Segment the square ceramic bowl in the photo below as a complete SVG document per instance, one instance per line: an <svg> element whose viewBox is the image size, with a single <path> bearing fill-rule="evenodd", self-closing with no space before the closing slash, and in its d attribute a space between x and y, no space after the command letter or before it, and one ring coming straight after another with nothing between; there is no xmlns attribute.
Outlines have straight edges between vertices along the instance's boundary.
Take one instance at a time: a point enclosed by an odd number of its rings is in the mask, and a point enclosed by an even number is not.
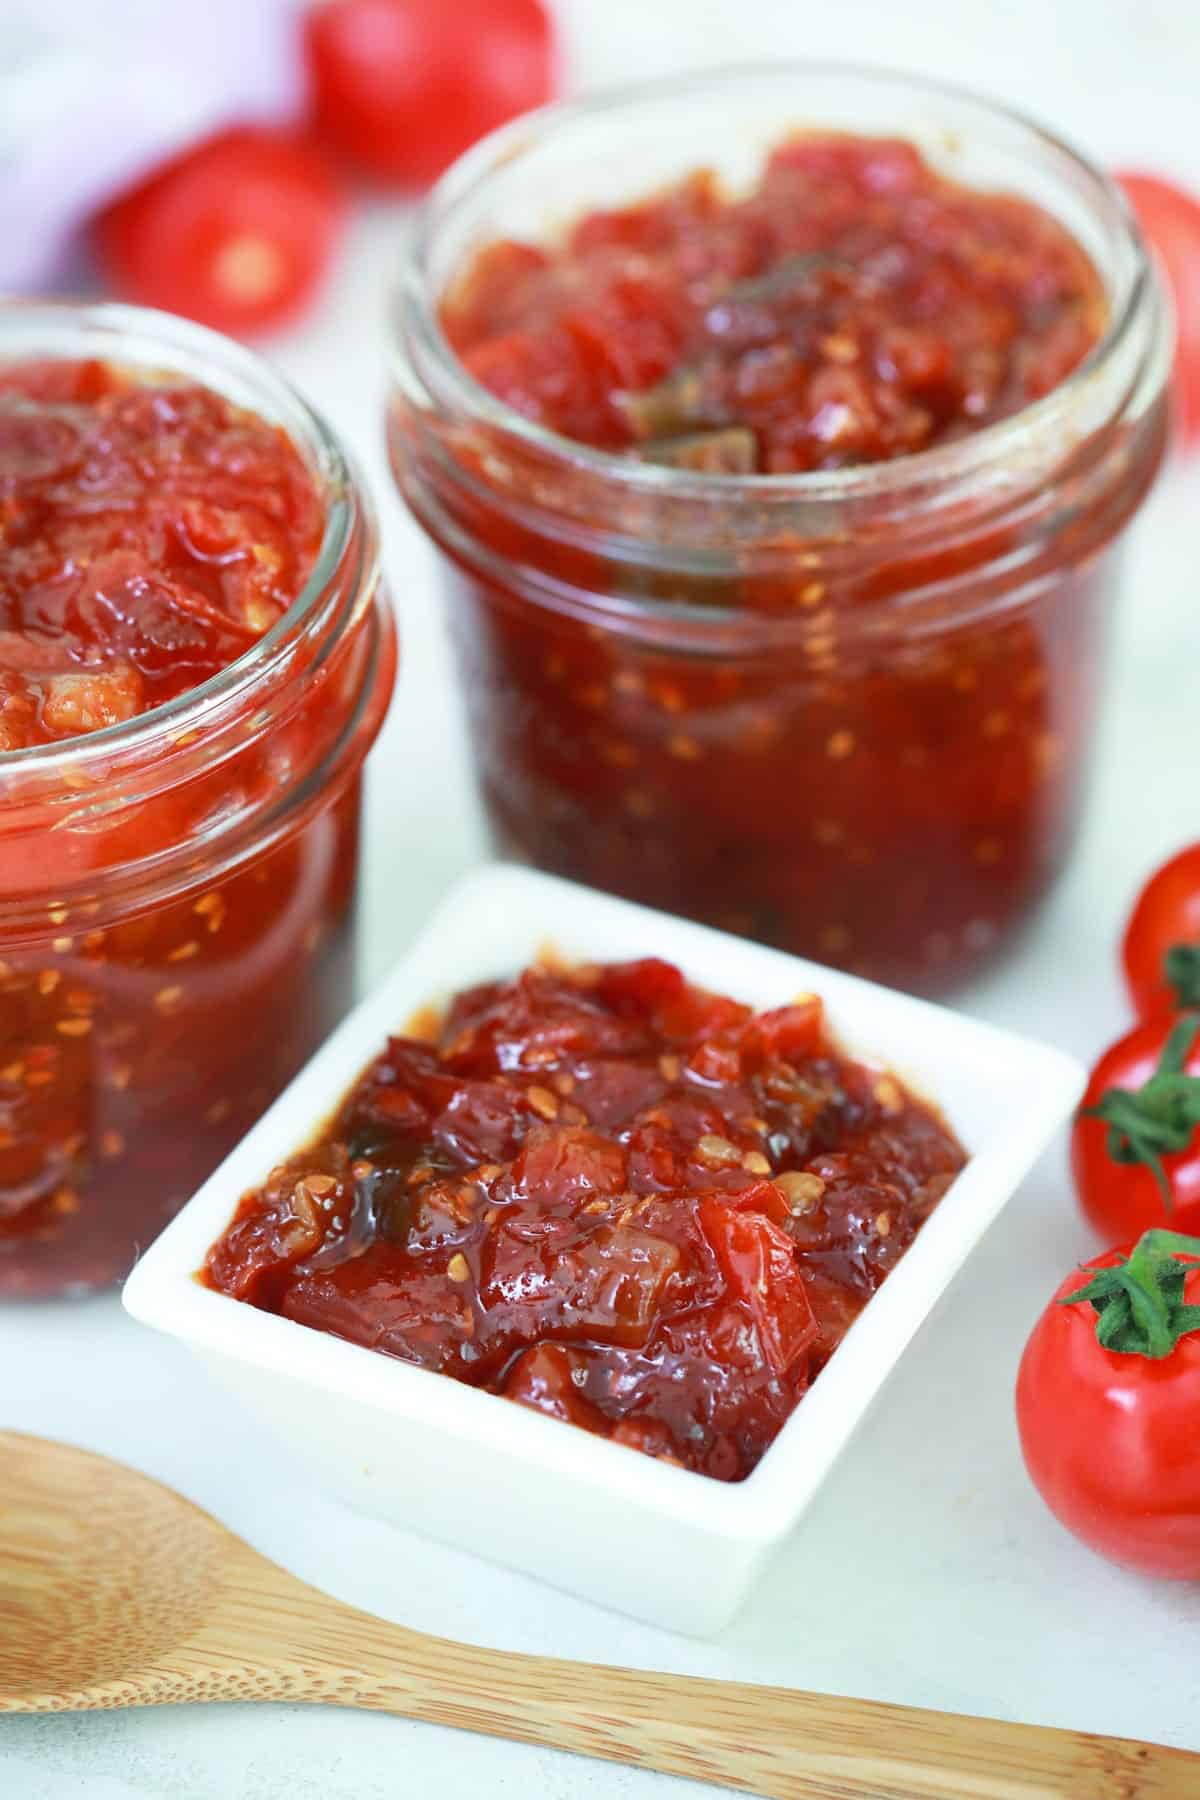
<svg viewBox="0 0 1200 1800"><path fill-rule="evenodd" d="M480 1478L488 1492L488 1554L568 1591L668 1628L699 1635L717 1631L734 1613L771 1550L794 1526L915 1331L1083 1090L1083 1070L1066 1055L915 999L736 938L523 869L496 865L479 869L450 893L427 928L379 988L360 1004L138 1263L124 1290L124 1305L136 1319L185 1340L309 1464L314 1480L358 1508L478 1553ZM368 1062L417 1009L474 983L515 972L549 946L571 960L623 960L654 954L678 963L690 979L763 1009L815 990L825 1000L832 1030L861 1060L888 1065L940 1105L972 1156L904 1258L869 1303L750 1478L733 1485L669 1465L454 1381L252 1307L201 1285L195 1274L242 1197L315 1132Z"/></svg>

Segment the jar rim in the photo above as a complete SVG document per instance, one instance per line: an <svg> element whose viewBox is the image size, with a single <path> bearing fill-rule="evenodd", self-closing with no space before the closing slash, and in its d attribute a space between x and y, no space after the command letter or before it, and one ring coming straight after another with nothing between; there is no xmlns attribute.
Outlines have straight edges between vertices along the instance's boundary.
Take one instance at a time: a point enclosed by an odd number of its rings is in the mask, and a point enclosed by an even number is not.
<svg viewBox="0 0 1200 1800"><path fill-rule="evenodd" d="M207 714L237 702L317 618L358 538L364 518L374 542L374 522L349 460L331 429L300 393L266 358L212 329L159 310L114 302L0 298L0 366L29 357L89 358L185 375L255 411L255 394L270 406L263 416L283 430L303 456L319 484L324 521L321 542L304 585L278 620L239 657L187 691L130 719L73 737L0 752L0 777L13 777L19 768L51 781L58 767L78 772L90 762L134 751L140 758L202 727Z"/></svg>
<svg viewBox="0 0 1200 1800"><path fill-rule="evenodd" d="M793 499L821 505L890 497L999 467L1071 413L1073 403L1120 354L1146 309L1161 300L1154 270L1132 208L1117 183L1077 147L1020 109L981 94L973 88L888 67L836 60L789 59L779 63L751 62L607 88L583 99L553 104L518 118L482 139L447 171L423 203L408 241L393 301L392 360L403 366L406 334L435 372L443 395L460 415L503 434L539 457L648 499L773 502ZM672 101L699 91L725 91L747 80L854 80L899 89L966 108L1011 127L1059 157L1086 181L1114 233L1123 278L1113 294L1104 333L1077 366L1048 393L1021 410L954 441L879 462L828 470L748 474L673 468L584 444L532 421L478 382L452 348L441 326L430 264L435 243L457 210L476 196L492 177L538 147L548 136L633 105Z"/></svg>

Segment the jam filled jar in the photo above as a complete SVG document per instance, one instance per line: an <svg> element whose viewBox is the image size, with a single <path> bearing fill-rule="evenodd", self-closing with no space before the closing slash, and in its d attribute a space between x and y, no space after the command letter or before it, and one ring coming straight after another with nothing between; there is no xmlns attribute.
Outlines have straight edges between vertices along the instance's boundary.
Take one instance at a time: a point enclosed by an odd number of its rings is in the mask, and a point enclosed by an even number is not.
<svg viewBox="0 0 1200 1800"><path fill-rule="evenodd" d="M243 1134L334 1025L352 998L360 769L385 713L396 670L394 626L379 584L374 520L339 446L297 396L256 357L206 330L128 307L11 305L0 311L0 1299L80 1293L112 1283Z"/></svg>
<svg viewBox="0 0 1200 1800"><path fill-rule="evenodd" d="M498 847L545 869L898 985L935 992L967 977L1009 944L1066 859L1080 812L1123 532L1157 472L1166 436L1169 333L1157 281L1121 196L1099 171L1024 119L949 89L864 71L779 66L694 77L536 114L490 139L452 170L425 208L401 282L389 424L393 469L411 508L439 547L480 788Z"/></svg>

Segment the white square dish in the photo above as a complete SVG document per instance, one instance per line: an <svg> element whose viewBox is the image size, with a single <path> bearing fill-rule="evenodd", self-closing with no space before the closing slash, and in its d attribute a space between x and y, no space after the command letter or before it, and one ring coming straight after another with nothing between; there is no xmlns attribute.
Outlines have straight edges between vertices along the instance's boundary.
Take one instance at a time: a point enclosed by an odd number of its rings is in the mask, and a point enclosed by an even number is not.
<svg viewBox="0 0 1200 1800"><path fill-rule="evenodd" d="M1084 1071L1070 1056L927 1003L755 944L524 869L490 864L459 883L385 981L355 1009L255 1127L143 1256L123 1290L132 1317L186 1341L309 1464L318 1483L354 1505L666 1628L704 1636L721 1628L735 1612L772 1547L791 1530L915 1331L1083 1090ZM784 1004L806 990L823 997L832 1030L848 1052L891 1068L940 1105L971 1158L900 1263L868 1304L749 1479L732 1485L661 1462L450 1379L265 1312L202 1285L195 1275L243 1196L316 1132L366 1065L417 1010L472 984L515 972L549 946L570 960L607 961L657 955L679 964L689 979L761 1008ZM480 1543L480 1478L487 1486L487 1542Z"/></svg>

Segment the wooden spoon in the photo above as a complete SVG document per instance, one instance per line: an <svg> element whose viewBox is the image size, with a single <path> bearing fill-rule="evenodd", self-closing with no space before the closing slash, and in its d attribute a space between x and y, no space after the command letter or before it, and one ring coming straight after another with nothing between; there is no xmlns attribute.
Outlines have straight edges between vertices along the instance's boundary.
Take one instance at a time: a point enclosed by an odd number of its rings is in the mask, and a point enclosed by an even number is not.
<svg viewBox="0 0 1200 1800"><path fill-rule="evenodd" d="M784 1800L1153 1800L1195 1800L1200 1793L1200 1756L1132 1741L770 1688L552 1660L453 1643L381 1621L326 1597L269 1562L192 1504L148 1478L99 1456L22 1434L0 1433L0 1714L215 1700L288 1700L365 1707L656 1769Z"/></svg>

